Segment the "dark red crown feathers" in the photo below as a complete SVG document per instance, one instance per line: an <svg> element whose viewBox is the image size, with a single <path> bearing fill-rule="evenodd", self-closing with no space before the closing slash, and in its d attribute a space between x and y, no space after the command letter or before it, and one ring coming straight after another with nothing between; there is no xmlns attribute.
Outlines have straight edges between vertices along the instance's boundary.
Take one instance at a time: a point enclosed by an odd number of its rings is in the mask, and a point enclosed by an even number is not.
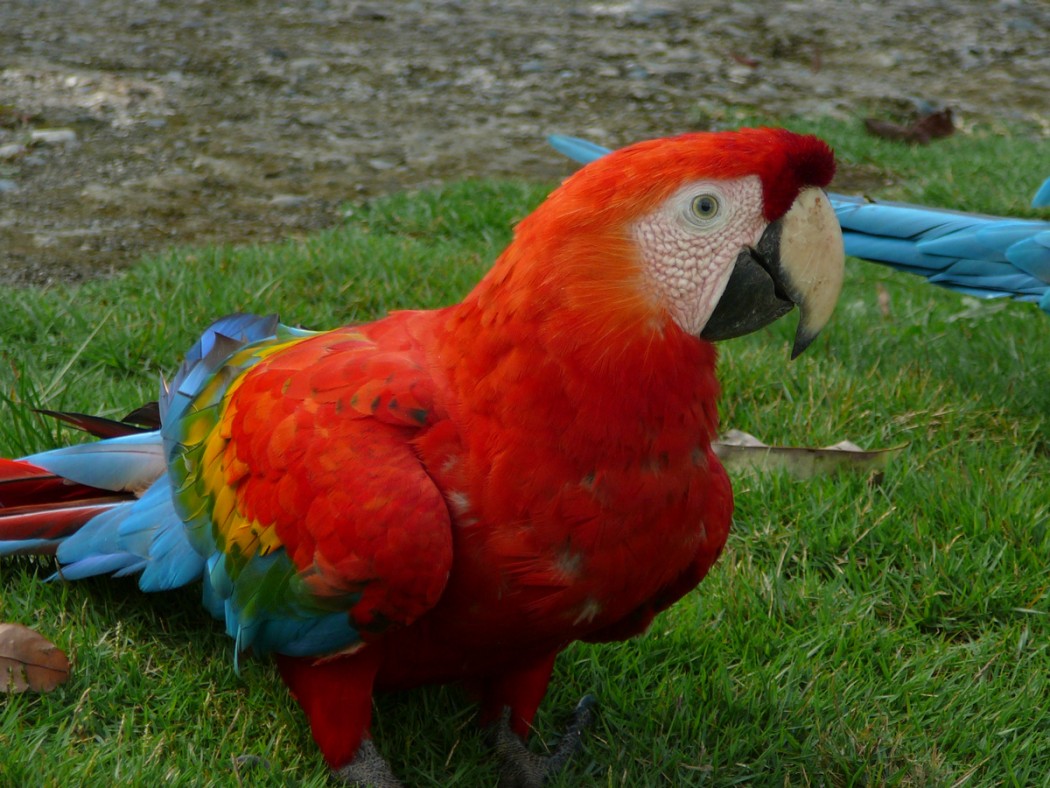
<svg viewBox="0 0 1050 788"><path fill-rule="evenodd" d="M555 202L580 200L580 210L565 211L577 222L586 220L587 209L597 204L603 208L589 219L615 221L620 213L643 214L686 181L713 178L732 179L754 175L762 179L764 200L763 213L767 220L774 221L785 214L803 188L828 186L835 172L834 154L826 143L816 136L799 134L783 129L762 127L720 132L697 132L636 143L599 158L565 182L555 194Z"/></svg>

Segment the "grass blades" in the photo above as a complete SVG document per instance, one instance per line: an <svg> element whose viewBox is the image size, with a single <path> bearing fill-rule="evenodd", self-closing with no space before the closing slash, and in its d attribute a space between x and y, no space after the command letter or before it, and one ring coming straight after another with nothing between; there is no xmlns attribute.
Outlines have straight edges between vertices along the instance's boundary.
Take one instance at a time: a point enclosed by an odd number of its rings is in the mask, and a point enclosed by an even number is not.
<svg viewBox="0 0 1050 788"><path fill-rule="evenodd" d="M646 637L620 644L576 645L562 656L537 723L539 737L553 737L580 696L592 691L600 700L598 723L560 785L1043 785L1050 770L1050 363L1050 318L1030 305L975 301L875 265L850 260L840 309L823 336L797 362L787 363L793 320L722 347L723 421L772 443L820 446L848 438L865 447L909 444L881 480L842 475L801 482L780 475L736 478L737 522L725 553L701 588L658 619ZM6 456L33 451L74 436L26 412L30 406L119 415L155 396L159 374L173 374L181 354L209 320L232 311L279 312L286 321L312 327L366 319L390 309L437 306L459 298L476 281L545 188L519 184L474 182L355 206L344 228L302 240L263 248L181 250L150 260L122 277L74 288L8 292L0 321L0 448ZM231 644L200 608L195 590L145 597L128 580L45 583L51 563L23 558L0 562L0 619L32 625L71 654L72 681L51 695L4 697L0 704L0 784L326 785L327 774L302 717L268 663L247 661L239 677L232 669ZM788 126L830 138L849 172L882 184L877 196L1004 214L1035 215L1025 207L1040 179L1045 144L1025 130L976 127L924 149L865 138L844 123L789 121ZM407 785L491 785L496 773L468 702L456 688L431 688L378 698L376 739Z"/></svg>

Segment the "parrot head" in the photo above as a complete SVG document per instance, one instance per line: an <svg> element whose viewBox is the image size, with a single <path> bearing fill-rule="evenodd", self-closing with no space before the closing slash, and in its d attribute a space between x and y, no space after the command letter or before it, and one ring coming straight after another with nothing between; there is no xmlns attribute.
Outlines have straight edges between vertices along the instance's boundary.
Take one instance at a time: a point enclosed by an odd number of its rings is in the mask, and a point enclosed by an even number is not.
<svg viewBox="0 0 1050 788"><path fill-rule="evenodd" d="M603 156L568 178L519 228L515 238L534 246L550 240L549 266L539 275L561 289L570 304L601 311L601 318L666 330L670 322L686 333L714 342L759 330L797 306L801 312L792 357L805 350L830 318L842 284L844 265L843 241L838 221L824 190L836 170L832 152L821 139L780 129L759 128L725 132L694 133L638 143Z"/></svg>

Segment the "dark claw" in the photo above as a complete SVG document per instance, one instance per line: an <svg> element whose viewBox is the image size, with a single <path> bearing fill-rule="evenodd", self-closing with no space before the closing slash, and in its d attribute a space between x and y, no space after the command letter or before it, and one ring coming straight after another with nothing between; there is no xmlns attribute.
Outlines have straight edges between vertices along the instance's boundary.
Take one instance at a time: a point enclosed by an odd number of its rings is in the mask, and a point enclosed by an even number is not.
<svg viewBox="0 0 1050 788"><path fill-rule="evenodd" d="M396 779L387 763L379 753L371 739L364 739L361 744L353 761L339 769L332 769L332 776L344 785L354 788L402 788L402 784Z"/></svg>
<svg viewBox="0 0 1050 788"><path fill-rule="evenodd" d="M511 712L509 708L505 709L496 728L496 752L500 762L499 788L542 788L548 778L560 772L581 746L582 731L593 723L597 701L593 696L587 695L579 701L574 710L572 719L555 748L546 756L538 755L528 750L523 741L510 728L509 724Z"/></svg>

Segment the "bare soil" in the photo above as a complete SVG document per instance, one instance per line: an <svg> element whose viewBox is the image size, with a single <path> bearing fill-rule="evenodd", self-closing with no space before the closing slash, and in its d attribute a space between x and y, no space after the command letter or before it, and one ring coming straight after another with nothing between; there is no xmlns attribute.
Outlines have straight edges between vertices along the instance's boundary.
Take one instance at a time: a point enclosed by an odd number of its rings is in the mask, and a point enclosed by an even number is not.
<svg viewBox="0 0 1050 788"><path fill-rule="evenodd" d="M122 269L146 253L174 245L274 240L337 224L347 201L464 176L560 177L571 169L543 143L550 132L579 133L609 145L716 123L728 107L856 118L868 110L923 103L953 107L961 119L983 116L1050 124L1050 3L1018 0L814 0L793 2L712 0L569 3L552 0L302 0L294 3L275 0L3 0L0 4L0 284L77 280Z"/></svg>

